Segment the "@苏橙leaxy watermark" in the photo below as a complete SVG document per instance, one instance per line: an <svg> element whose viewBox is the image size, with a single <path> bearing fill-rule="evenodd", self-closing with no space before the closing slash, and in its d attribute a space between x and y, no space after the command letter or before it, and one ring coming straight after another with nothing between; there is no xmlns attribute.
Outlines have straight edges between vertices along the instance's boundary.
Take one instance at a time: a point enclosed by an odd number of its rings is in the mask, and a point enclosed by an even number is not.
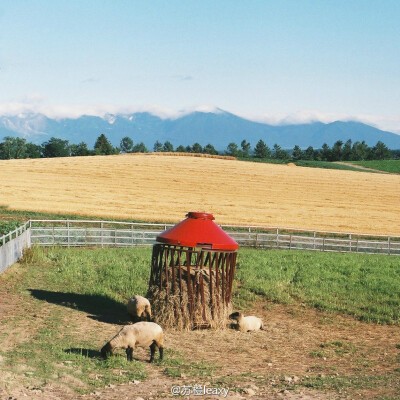
<svg viewBox="0 0 400 400"><path fill-rule="evenodd" d="M200 396L209 395L222 396L226 398L229 392L229 388L208 387L204 385L183 385L181 386L175 385L171 387L171 391L172 395L177 396L191 396L189 395Z"/></svg>

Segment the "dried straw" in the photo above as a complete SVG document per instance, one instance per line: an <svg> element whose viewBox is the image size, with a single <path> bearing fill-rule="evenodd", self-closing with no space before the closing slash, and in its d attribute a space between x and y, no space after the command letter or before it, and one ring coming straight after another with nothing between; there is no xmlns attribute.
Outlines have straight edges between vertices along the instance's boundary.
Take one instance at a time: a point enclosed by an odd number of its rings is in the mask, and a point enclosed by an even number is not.
<svg viewBox="0 0 400 400"><path fill-rule="evenodd" d="M209 278L203 275L204 286L205 321L203 317L203 308L201 295L193 294L193 306L192 319L190 315L190 306L187 285L187 281L183 280L182 289L182 293L178 288L174 294L171 279L168 283L168 294L166 288L160 289L157 285L150 286L146 297L150 300L152 306L152 314L156 322L165 328L181 330L189 330L207 325L210 329L220 330L228 328L229 322L229 316L232 311L231 303L226 305L223 301L220 293L213 293L213 298L214 308L211 304L209 285ZM199 284L199 273L190 279L196 279L196 285ZM178 283L175 287L179 288Z"/></svg>

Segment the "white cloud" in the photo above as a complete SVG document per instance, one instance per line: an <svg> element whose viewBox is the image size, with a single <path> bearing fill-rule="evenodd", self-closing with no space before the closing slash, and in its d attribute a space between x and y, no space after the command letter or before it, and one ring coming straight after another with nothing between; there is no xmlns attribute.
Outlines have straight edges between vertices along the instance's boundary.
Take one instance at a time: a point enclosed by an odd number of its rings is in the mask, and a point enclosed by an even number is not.
<svg viewBox="0 0 400 400"><path fill-rule="evenodd" d="M242 116L248 119L273 125L307 124L305 123L318 122L329 123L337 121L355 121L364 123L381 129L400 134L400 116L383 116L367 114L351 114L329 113L324 113L313 110L304 110L293 113L280 113L270 114L252 115Z"/></svg>
<svg viewBox="0 0 400 400"><path fill-rule="evenodd" d="M83 115L87 115L96 116L110 120L110 115L114 114L127 115L140 112L147 112L164 119L176 119L194 112L215 113L222 113L224 111L215 106L203 105L189 107L179 110L174 110L167 108L153 105L147 106L126 106L104 105L61 105L49 106L44 104L44 98L39 94L30 94L14 102L6 103L0 103L0 116L24 116L38 113L54 119L71 118L78 118ZM376 127L380 129L400 134L400 116L389 116L366 114L351 114L325 113L314 110L303 110L292 113L254 114L246 114L236 113L240 116L254 121L266 123L273 125L283 125L304 123L304 124L317 121L328 123L336 121L356 121L365 123Z"/></svg>

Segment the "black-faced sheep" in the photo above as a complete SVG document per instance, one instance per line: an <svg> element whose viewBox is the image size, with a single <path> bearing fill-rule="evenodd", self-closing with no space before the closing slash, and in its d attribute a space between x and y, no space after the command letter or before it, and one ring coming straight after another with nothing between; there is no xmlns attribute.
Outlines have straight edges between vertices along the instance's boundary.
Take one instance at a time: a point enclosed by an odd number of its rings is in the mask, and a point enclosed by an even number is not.
<svg viewBox="0 0 400 400"><path fill-rule="evenodd" d="M230 319L233 319L237 321L237 329L242 332L256 331L262 329L263 329L263 323L261 319L257 317L253 316L245 316L241 313L240 312L236 312L229 315Z"/></svg>
<svg viewBox="0 0 400 400"><path fill-rule="evenodd" d="M139 295L136 295L128 300L127 307L128 314L130 315L132 322L136 322L144 320L151 321L151 308L150 303L148 299Z"/></svg>
<svg viewBox="0 0 400 400"><path fill-rule="evenodd" d="M114 350L118 348L126 349L127 361L133 361L133 349L138 346L141 347L150 347L151 353L150 362L153 362L156 349L159 349L160 361L163 357L163 350L164 336L162 328L157 323L143 321L133 324L124 326L121 330L102 347L101 352L102 358L107 359L108 355L112 355Z"/></svg>

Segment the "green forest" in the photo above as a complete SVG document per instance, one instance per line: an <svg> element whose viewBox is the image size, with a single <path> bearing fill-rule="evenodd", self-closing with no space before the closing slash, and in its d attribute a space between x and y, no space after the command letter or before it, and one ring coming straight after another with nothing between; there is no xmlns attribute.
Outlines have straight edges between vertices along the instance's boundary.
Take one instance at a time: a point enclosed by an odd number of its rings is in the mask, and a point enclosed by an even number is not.
<svg viewBox="0 0 400 400"><path fill-rule="evenodd" d="M130 137L122 138L119 146L114 147L104 133L99 135L92 150L84 141L77 144L70 144L68 140L53 137L39 145L27 142L25 138L6 136L0 144L0 159L45 158L102 155L108 155L125 153L169 152L192 153L198 153L214 155L224 155L231 156L241 159L271 159L287 161L297 161L301 160L316 161L354 161L400 159L400 150L390 150L383 142L378 141L375 146L370 147L363 141L354 142L350 139L345 142L337 140L332 147L324 143L321 149L314 149L311 145L304 150L297 145L292 149L284 149L276 143L271 149L261 138L252 148L252 144L244 140L239 144L230 142L225 150L219 152L211 143L203 146L196 142L191 146L180 145L175 148L169 140L164 143L156 141L152 149L148 149L143 142L135 144Z"/></svg>

